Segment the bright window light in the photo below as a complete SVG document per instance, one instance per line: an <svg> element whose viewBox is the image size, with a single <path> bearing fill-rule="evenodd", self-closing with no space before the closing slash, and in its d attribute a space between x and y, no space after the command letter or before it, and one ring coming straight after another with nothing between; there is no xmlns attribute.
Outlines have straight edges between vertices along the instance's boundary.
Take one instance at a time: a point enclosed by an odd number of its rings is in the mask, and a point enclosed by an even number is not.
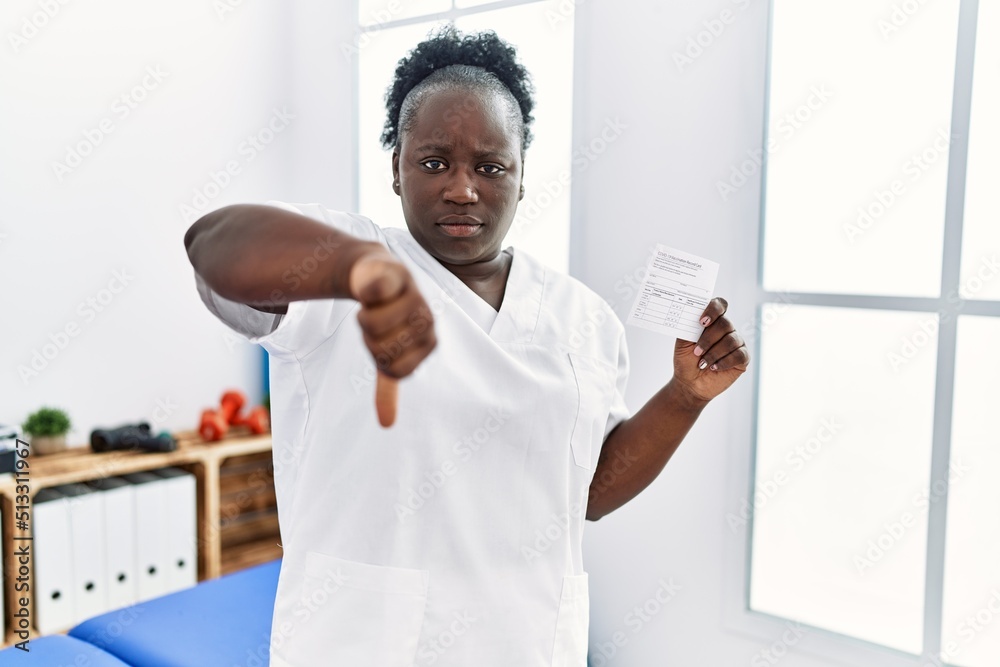
<svg viewBox="0 0 1000 667"><path fill-rule="evenodd" d="M955 0L917 4L918 10L896 18L889 3L866 0L774 0L765 201L764 286L768 290L813 293L870 294L935 297L940 293L943 235L959 3Z"/></svg>
<svg viewBox="0 0 1000 667"><path fill-rule="evenodd" d="M942 650L950 663L964 667L994 667L1000 663L1000 523L995 518L1000 504L1000 440L996 430L997 380L1000 375L1000 356L983 352L995 348L1000 338L1000 318L962 316L959 321L951 452L952 483L949 491L945 566Z"/></svg>
<svg viewBox="0 0 1000 667"><path fill-rule="evenodd" d="M760 321L768 323L761 337L755 492L751 505L753 520L750 601L751 609L919 654L922 644L927 525L927 497L931 452L936 360L936 316L930 314L766 304ZM906 344L920 348L906 359L891 356Z"/></svg>
<svg viewBox="0 0 1000 667"><path fill-rule="evenodd" d="M993 38L1000 33L1000 2L980 2L976 49L965 200L962 268L959 294L966 299L1000 300L1000 198L997 187L1000 182L1000 162L996 159L1000 151L1000 125L997 121L1000 116L1000 40Z"/></svg>

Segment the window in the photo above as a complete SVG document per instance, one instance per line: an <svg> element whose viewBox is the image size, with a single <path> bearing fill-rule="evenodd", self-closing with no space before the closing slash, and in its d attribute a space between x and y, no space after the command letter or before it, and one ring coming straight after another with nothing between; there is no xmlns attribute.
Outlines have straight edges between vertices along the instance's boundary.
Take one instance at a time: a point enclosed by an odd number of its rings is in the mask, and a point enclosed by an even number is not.
<svg viewBox="0 0 1000 667"><path fill-rule="evenodd" d="M358 65L358 114L359 212L383 226L405 227L398 198L391 189L391 151L383 151L379 140L385 116L384 95L398 61L436 26L448 20L465 33L490 29L517 48L521 62L527 67L535 83L534 139L526 154L524 173L525 194L505 243L517 246L553 268L565 272L569 263L569 237L571 136L573 60L573 19L557 1L485 0L359 0L359 36L356 50Z"/></svg>
<svg viewBox="0 0 1000 667"><path fill-rule="evenodd" d="M759 364L748 606L751 611L797 622L932 661L904 663L983 667L1000 663L1000 490L1000 446L995 427L1000 371L1000 199L997 195L1000 103L1000 45L988 37L1000 33L1000 3L952 0L903 2L773 0L761 239Z"/></svg>

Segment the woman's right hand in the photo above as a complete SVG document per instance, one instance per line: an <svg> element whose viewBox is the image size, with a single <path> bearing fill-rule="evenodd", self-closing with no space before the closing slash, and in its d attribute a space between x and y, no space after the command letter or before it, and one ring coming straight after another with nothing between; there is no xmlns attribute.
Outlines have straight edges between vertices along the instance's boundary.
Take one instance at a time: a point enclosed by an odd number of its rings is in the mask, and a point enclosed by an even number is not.
<svg viewBox="0 0 1000 667"><path fill-rule="evenodd" d="M372 252L361 255L353 264L349 273L349 287L351 295L362 305L358 317L365 343L374 358L379 372L390 378L401 378L410 374L429 355L436 345L432 313L409 271L383 248L374 248Z"/></svg>

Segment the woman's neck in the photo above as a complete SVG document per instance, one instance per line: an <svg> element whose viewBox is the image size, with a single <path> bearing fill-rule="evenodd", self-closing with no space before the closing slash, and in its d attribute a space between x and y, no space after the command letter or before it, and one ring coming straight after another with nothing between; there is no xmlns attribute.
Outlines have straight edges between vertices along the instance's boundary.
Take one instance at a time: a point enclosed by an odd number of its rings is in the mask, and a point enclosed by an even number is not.
<svg viewBox="0 0 1000 667"><path fill-rule="evenodd" d="M503 250L491 259L467 264L452 264L441 262L441 264L498 312L503 301L506 286L512 260L512 254Z"/></svg>

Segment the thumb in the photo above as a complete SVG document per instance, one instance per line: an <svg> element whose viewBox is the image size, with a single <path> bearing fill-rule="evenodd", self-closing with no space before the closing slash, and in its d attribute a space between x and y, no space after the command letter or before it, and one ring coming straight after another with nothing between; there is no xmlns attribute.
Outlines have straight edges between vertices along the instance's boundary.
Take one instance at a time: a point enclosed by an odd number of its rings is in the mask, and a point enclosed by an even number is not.
<svg viewBox="0 0 1000 667"><path fill-rule="evenodd" d="M675 354L679 354L687 351L691 349L696 346L696 342L690 342L678 337L675 341Z"/></svg>
<svg viewBox="0 0 1000 667"><path fill-rule="evenodd" d="M390 300L401 293L405 285L405 269L397 262L382 257L366 256L357 260L351 269L349 276L349 288L353 297L364 305L368 306L375 305Z"/></svg>
<svg viewBox="0 0 1000 667"><path fill-rule="evenodd" d="M376 380L376 394L375 399L377 416L380 424L383 428L387 428L393 425L396 417L398 398L398 379L386 375L379 371Z"/></svg>

